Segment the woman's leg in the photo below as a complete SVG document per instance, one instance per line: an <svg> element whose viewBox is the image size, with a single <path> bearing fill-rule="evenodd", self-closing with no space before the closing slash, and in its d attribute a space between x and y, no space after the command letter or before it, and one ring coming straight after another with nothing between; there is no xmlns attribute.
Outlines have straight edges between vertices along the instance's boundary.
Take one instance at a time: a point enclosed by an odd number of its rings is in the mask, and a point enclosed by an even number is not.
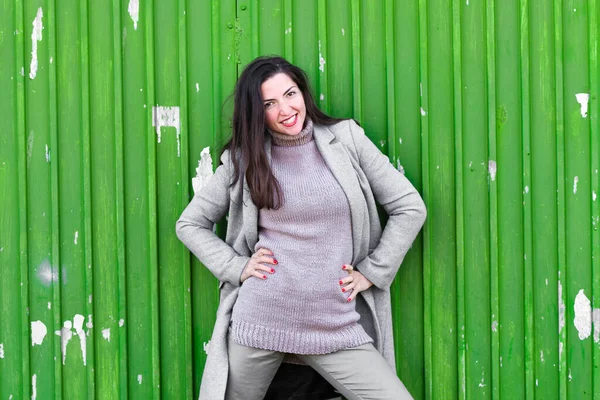
<svg viewBox="0 0 600 400"><path fill-rule="evenodd" d="M312 367L327 380L344 396L350 400L412 400L413 398L389 365L372 344L366 344L358 347L341 350L333 353L321 355L300 355L299 357Z"/></svg>
<svg viewBox="0 0 600 400"><path fill-rule="evenodd" d="M284 357L283 353L272 351L253 348L240 345L234 342L229 335L228 342L229 372L225 400L262 400L264 397Z"/></svg>

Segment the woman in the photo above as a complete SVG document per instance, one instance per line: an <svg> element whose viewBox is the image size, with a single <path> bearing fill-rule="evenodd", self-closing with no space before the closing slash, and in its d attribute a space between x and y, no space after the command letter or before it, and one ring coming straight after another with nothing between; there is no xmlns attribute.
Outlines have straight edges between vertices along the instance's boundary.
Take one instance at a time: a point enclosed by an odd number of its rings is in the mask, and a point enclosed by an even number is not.
<svg viewBox="0 0 600 400"><path fill-rule="evenodd" d="M201 386L200 399L262 399L284 358L291 362L308 364L348 399L408 399L412 398L395 374L389 289L399 266L424 222L426 211L420 196L406 178L393 167L353 120L339 120L326 115L315 106L304 72L280 57L259 57L247 66L237 82L234 100L233 131L214 176L195 196L177 222L177 236L221 282L220 303ZM213 234L213 225L228 213L228 226L225 242ZM390 218L382 232L375 201L385 209Z"/></svg>

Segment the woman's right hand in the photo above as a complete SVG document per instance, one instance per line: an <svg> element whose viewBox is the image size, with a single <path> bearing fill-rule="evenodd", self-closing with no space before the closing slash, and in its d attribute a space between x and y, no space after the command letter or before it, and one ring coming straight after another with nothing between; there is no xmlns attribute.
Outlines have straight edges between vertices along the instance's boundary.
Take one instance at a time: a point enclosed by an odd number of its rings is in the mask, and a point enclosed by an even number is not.
<svg viewBox="0 0 600 400"><path fill-rule="evenodd" d="M260 279L267 279L267 275L264 273L269 273L271 274L275 272L275 269L269 266L263 265L266 264L276 265L278 264L277 260L273 257L273 253L269 250L264 248L260 248L252 255L245 268L240 278L242 283L247 279L252 276Z"/></svg>

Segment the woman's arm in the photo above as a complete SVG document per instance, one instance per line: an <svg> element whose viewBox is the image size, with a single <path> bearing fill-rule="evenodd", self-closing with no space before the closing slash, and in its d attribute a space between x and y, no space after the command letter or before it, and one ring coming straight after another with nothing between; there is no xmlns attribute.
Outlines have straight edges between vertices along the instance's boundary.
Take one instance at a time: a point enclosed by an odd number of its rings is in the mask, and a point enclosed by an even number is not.
<svg viewBox="0 0 600 400"><path fill-rule="evenodd" d="M354 121L350 120L350 129L358 154L360 166L368 180L376 200L385 210L389 217L379 242L375 249L355 267L359 271L378 288L388 288L391 284L399 267L421 228L426 218L426 209L422 199L417 191L404 175L391 164L388 159L366 136L363 130Z"/></svg>
<svg viewBox="0 0 600 400"><path fill-rule="evenodd" d="M214 275L221 282L227 281L237 286L241 284L240 277L250 257L239 255L235 250L216 235L213 230L214 225L228 212L230 201L229 187L232 170L230 164L228 152L225 152L221 158L222 162L206 185L201 188L183 212L176 224L176 233L178 237L189 249Z"/></svg>

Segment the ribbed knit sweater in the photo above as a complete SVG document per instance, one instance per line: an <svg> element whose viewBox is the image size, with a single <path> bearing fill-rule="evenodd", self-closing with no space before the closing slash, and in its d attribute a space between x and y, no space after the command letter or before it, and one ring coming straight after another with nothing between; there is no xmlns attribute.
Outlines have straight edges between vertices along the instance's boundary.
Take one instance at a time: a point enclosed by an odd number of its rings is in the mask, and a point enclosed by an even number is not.
<svg viewBox="0 0 600 400"><path fill-rule="evenodd" d="M251 277L242 284L232 314L231 331L233 340L240 345L295 354L326 354L345 348L355 347L373 341L359 323L359 315L355 309L355 301L347 302L348 293L342 293L339 281L348 274L340 267L352 260L352 238L350 210L345 194L325 163L312 137L314 129L310 120L298 135L292 136L271 132L273 141L271 168L283 191L284 203L278 210L259 209L259 239L254 249L266 248L272 251L278 263L273 274L267 274L267 280Z"/></svg>

